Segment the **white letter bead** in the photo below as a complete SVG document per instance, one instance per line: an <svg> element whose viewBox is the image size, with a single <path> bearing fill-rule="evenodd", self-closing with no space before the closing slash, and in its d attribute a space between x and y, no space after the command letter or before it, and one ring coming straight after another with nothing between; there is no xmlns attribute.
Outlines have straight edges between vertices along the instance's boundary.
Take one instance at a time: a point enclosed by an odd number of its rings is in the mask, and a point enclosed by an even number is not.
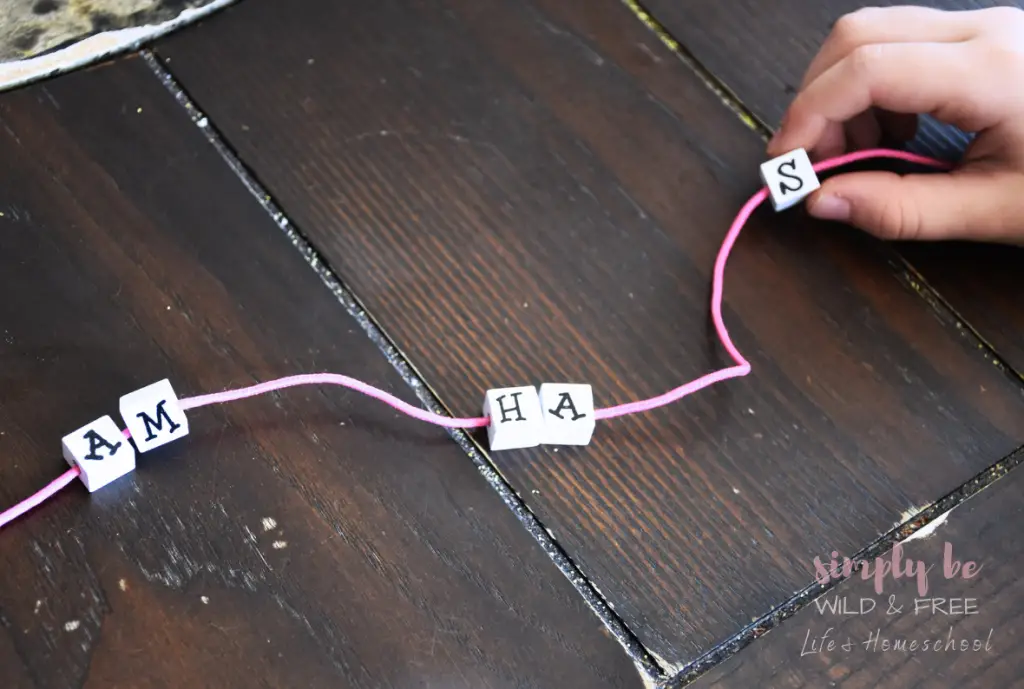
<svg viewBox="0 0 1024 689"><path fill-rule="evenodd" d="M763 163L760 167L760 175L764 184L768 189L771 202L776 211L785 210L793 206L821 187L811 162L805 150L800 148Z"/></svg>
<svg viewBox="0 0 1024 689"><path fill-rule="evenodd" d="M594 410L592 386L583 384L564 384L546 383L541 385L539 394L545 427L544 444L565 445L589 445L596 424Z"/></svg>
<svg viewBox="0 0 1024 689"><path fill-rule="evenodd" d="M488 434L489 446L492 451L536 447L543 442L544 428L539 398L536 387L530 386L487 390L482 410L485 417L489 417Z"/></svg>
<svg viewBox="0 0 1024 689"><path fill-rule="evenodd" d="M180 406L168 379L160 381L121 397L119 405L122 417L139 452L146 452L188 434L189 430L187 419Z"/></svg>
<svg viewBox="0 0 1024 689"><path fill-rule="evenodd" d="M136 465L136 452L110 416L104 416L81 428L65 436L62 440L63 456L70 465L80 467L80 478L90 492L94 492L120 477L133 471Z"/></svg>

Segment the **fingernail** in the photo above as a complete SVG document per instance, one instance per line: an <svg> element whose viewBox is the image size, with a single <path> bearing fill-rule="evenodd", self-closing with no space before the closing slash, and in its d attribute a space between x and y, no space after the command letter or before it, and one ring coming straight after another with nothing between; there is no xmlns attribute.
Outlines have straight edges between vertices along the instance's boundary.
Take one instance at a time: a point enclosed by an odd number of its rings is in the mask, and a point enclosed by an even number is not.
<svg viewBox="0 0 1024 689"><path fill-rule="evenodd" d="M825 220L840 221L846 221L850 219L851 215L851 208L850 204L847 200L840 197L829 195L823 195L808 204L808 212L814 217Z"/></svg>

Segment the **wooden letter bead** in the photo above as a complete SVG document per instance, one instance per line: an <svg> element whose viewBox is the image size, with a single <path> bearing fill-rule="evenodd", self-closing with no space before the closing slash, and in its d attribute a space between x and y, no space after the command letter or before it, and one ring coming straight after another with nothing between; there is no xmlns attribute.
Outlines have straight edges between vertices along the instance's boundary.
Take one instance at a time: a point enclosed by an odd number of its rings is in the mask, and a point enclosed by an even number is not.
<svg viewBox="0 0 1024 689"><path fill-rule="evenodd" d="M591 385L581 384L564 384L546 383L541 385L539 394L545 429L543 443L554 445L588 445L596 425L592 389Z"/></svg>
<svg viewBox="0 0 1024 689"><path fill-rule="evenodd" d="M110 416L104 416L62 438L63 456L70 465L79 467L81 471L80 478L90 492L94 492L118 478L133 471L136 465L136 452Z"/></svg>
<svg viewBox="0 0 1024 689"><path fill-rule="evenodd" d="M760 175L764 184L768 189L771 202L776 211L786 210L804 199L820 187L820 183L813 169L811 161L804 149L797 149L766 162L760 166Z"/></svg>
<svg viewBox="0 0 1024 689"><path fill-rule="evenodd" d="M119 405L122 417L139 452L145 452L187 435L189 431L187 419L169 382L165 379L121 397Z"/></svg>
<svg viewBox="0 0 1024 689"><path fill-rule="evenodd" d="M489 418L488 433L489 446L492 451L533 447L537 446L543 441L544 427L537 388L531 386L487 390L482 413Z"/></svg>

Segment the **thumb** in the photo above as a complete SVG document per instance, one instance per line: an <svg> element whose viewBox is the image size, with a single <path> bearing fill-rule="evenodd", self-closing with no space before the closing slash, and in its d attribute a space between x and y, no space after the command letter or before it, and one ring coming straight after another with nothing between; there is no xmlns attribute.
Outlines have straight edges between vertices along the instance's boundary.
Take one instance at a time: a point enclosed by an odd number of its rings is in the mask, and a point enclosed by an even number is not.
<svg viewBox="0 0 1024 689"><path fill-rule="evenodd" d="M846 222L885 240L950 240L954 239L1019 242L1024 235L1024 176L1018 173L964 169L947 173L900 175L889 172L861 172L838 175L823 181L820 189L807 199L807 209L812 216L822 219Z"/></svg>

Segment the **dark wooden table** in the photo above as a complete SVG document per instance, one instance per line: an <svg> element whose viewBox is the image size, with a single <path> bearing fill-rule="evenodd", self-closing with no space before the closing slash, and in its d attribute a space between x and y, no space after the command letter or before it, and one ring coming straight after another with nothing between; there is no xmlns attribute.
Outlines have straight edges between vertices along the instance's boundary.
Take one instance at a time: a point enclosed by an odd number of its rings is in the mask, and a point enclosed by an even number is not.
<svg viewBox="0 0 1024 689"><path fill-rule="evenodd" d="M1019 448L1024 444L1022 253L1001 247L884 245L855 231L761 208L734 249L726 278L724 317L754 372L659 410L600 423L590 446L488 452L485 433L429 426L343 388L302 387L189 413L190 436L140 457L137 471L94 495L78 483L0 532L0 686L9 687L781 687L1024 686L1016 640L1022 611ZM326 371L351 375L437 413L476 417L486 388L565 380L591 383L600 407L658 394L727 363L708 317L711 269L722 238L737 210L758 187L765 139L830 24L854 4L651 1L645 8L615 0L354 0L350 2L245 0L138 53L0 95L0 505L12 504L63 472L59 438L100 415L116 413L119 396L167 376L182 396L222 390L290 374ZM927 593L905 578L820 584L813 563L832 554L892 560L894 551L931 567ZM956 134L929 124L912 147L945 154L964 143ZM933 650L938 639L966 640L970 648ZM967 560L982 570L963 579Z"/></svg>

